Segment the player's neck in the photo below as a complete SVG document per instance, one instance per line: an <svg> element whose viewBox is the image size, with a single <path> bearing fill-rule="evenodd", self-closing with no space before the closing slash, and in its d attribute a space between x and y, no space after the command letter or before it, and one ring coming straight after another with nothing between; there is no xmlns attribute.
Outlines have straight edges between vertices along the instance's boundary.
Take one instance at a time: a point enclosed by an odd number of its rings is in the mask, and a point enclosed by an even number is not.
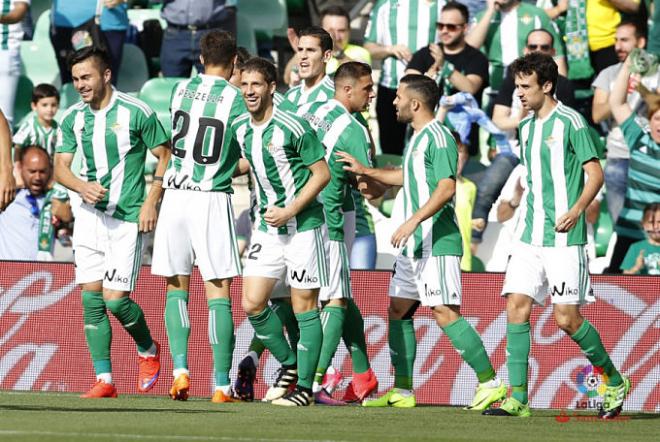
<svg viewBox="0 0 660 442"><path fill-rule="evenodd" d="M415 115L414 115L412 120L410 124L413 128L415 133L419 132L422 129L430 122L435 118L433 112L423 111Z"/></svg>
<svg viewBox="0 0 660 442"><path fill-rule="evenodd" d="M546 96L543 104L538 110L534 112L536 118L541 119L545 119L555 108L558 104L556 100L550 96Z"/></svg>
<svg viewBox="0 0 660 442"><path fill-rule="evenodd" d="M92 109L96 111L103 109L111 102L112 96L114 92L112 87L109 85L104 88L104 93L99 99L94 101L89 104Z"/></svg>
<svg viewBox="0 0 660 442"><path fill-rule="evenodd" d="M325 73L321 73L321 74L315 77L304 79L304 85L305 89L309 89L314 87L322 82L323 78L325 77Z"/></svg>
<svg viewBox="0 0 660 442"><path fill-rule="evenodd" d="M268 121L272 116L274 110L272 102L270 105L255 113L251 113L251 121L253 125L259 126L263 124Z"/></svg>
<svg viewBox="0 0 660 442"><path fill-rule="evenodd" d="M654 246L660 246L660 241L657 241L651 238L652 237L647 237L647 241L650 242L648 243Z"/></svg>
<svg viewBox="0 0 660 442"><path fill-rule="evenodd" d="M220 77L228 81L232 74L233 69L227 69L229 68L213 65L204 65L204 75Z"/></svg>
<svg viewBox="0 0 660 442"><path fill-rule="evenodd" d="M40 126L47 129L51 129L52 127L52 120L48 121L37 115L37 121Z"/></svg>
<svg viewBox="0 0 660 442"><path fill-rule="evenodd" d="M454 44L452 45L444 45L443 48L443 52L446 54L456 54L462 52L466 45L465 39L461 39Z"/></svg>

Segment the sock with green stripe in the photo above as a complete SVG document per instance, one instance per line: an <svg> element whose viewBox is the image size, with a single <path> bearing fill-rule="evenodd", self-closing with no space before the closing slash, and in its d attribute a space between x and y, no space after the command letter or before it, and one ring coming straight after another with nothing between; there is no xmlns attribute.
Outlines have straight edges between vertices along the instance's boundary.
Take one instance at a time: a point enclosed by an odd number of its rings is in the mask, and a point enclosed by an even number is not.
<svg viewBox="0 0 660 442"><path fill-rule="evenodd" d="M216 299L209 299L207 302L209 311L208 324L209 341L213 352L215 379L215 383L216 387L230 385L229 373L231 366L235 341L234 330L230 299L218 298Z"/></svg>
<svg viewBox="0 0 660 442"><path fill-rule="evenodd" d="M620 385L623 381L620 372L616 369L603 345L598 332L585 318L578 330L571 337L579 346L584 354L594 367L601 367L608 378L607 383L608 386L615 386Z"/></svg>
<svg viewBox="0 0 660 442"><path fill-rule="evenodd" d="M444 327L443 330L451 342L454 347L459 353L463 359L475 372L480 383L486 382L494 378L496 374L485 349L482 340L474 329L463 317L459 317L458 319Z"/></svg>
<svg viewBox="0 0 660 442"><path fill-rule="evenodd" d="M393 319L389 319L389 336L388 341L390 349L390 354L395 373L395 387L408 390L413 390L413 379L414 363L416 355L416 338L413 321L412 319L399 320Z"/></svg>
<svg viewBox="0 0 660 442"><path fill-rule="evenodd" d="M98 375L112 372L110 353L111 349L112 332L103 297L102 292L86 291L82 291L82 297L84 328L85 336L93 363L96 375Z"/></svg>
<svg viewBox="0 0 660 442"><path fill-rule="evenodd" d="M273 311L276 313L287 332L290 347L295 350L297 348L297 344L300 338L299 326L291 304L290 299L278 298L271 301Z"/></svg>
<svg viewBox="0 0 660 442"><path fill-rule="evenodd" d="M314 381L321 385L322 379L327 369L330 364L339 344L343 330L345 319L345 308L337 306L325 306L320 314L322 330L322 344L319 358L316 370Z"/></svg>
<svg viewBox="0 0 660 442"><path fill-rule="evenodd" d="M254 352L257 356L257 358L260 358L262 354L266 347L260 339L256 337L256 334L253 334L252 340L251 340L248 348L248 352Z"/></svg>
<svg viewBox="0 0 660 442"><path fill-rule="evenodd" d="M528 400L527 382L528 378L528 362L531 344L530 329L529 321L521 324L508 323L506 332L507 338L506 350L508 354L507 361L507 366L509 377L509 381L512 388L512 396L523 404L527 404Z"/></svg>
<svg viewBox="0 0 660 442"><path fill-rule="evenodd" d="M165 322L171 356L172 356L174 370L181 369L188 369L187 353L190 330L190 324L187 306L189 294L184 290L169 290L167 294L165 309Z"/></svg>
<svg viewBox="0 0 660 442"><path fill-rule="evenodd" d="M298 322L300 330L300 340L297 346L298 372L298 386L309 389L311 389L313 384L315 370L318 364L323 338L323 333L318 309L314 309L309 311L301 313L296 313L296 318Z"/></svg>
<svg viewBox="0 0 660 442"><path fill-rule="evenodd" d="M344 328L342 337L347 348L351 355L354 373L364 373L368 371L370 367L364 330L364 321L359 309L353 300L349 299L347 303L346 316L344 323Z"/></svg>
<svg viewBox="0 0 660 442"><path fill-rule="evenodd" d="M262 312L255 315L247 316L255 331L255 336L257 336L269 350L274 357L283 365L292 366L296 366L296 354L289 346L284 336L283 331L282 324L277 315L271 309L268 305Z"/></svg>
<svg viewBox="0 0 660 442"><path fill-rule="evenodd" d="M113 314L131 336L137 344L138 352L143 354L153 351L155 347L142 310L138 304L126 296L119 299L107 300L105 302L106 306Z"/></svg>

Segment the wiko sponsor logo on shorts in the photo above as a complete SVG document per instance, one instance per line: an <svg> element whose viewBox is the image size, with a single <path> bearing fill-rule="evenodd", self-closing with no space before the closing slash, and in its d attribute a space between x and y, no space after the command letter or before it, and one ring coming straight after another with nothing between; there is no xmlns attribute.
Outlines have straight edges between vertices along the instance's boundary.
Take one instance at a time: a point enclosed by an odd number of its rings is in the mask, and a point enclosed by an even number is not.
<svg viewBox="0 0 660 442"><path fill-rule="evenodd" d="M129 283L129 278L117 274L117 269L112 269L112 271L106 271L104 276L104 280L106 280L110 282L117 282L127 284Z"/></svg>
<svg viewBox="0 0 660 442"><path fill-rule="evenodd" d="M562 284L560 288L556 286L553 285L551 293L551 296L562 296L566 295L567 296L571 295L578 296L579 293L578 288L575 288L567 287L565 282L562 282Z"/></svg>
<svg viewBox="0 0 660 442"><path fill-rule="evenodd" d="M291 270L290 276L292 280L294 280L298 282L311 283L316 283L318 282L318 278L314 276L310 276L304 269L300 274L297 270Z"/></svg>

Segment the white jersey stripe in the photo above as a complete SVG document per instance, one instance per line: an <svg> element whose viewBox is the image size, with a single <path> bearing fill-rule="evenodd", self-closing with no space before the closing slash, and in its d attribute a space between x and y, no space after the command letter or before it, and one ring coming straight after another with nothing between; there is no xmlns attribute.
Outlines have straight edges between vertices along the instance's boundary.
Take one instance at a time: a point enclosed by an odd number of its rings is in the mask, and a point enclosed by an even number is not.
<svg viewBox="0 0 660 442"><path fill-rule="evenodd" d="M402 44L409 47L410 46L409 41L410 36L409 33L409 28L410 20L416 19L410 17L410 4L407 0L406 2L398 2L397 12L396 13L397 39L398 43ZM395 60L397 82L404 74L405 68L406 66L404 62L398 59L392 57L391 59ZM412 47L410 51L414 51ZM425 45L429 43L426 41Z"/></svg>
<svg viewBox="0 0 660 442"><path fill-rule="evenodd" d="M532 209L535 215L533 218L532 239L532 244L542 244L544 235L544 216L541 215L544 213L543 201L542 182L541 178L533 180L531 192L534 194L533 208ZM532 138L529 169L534 177L542 177L541 157L540 153L541 149L543 130L543 124L537 120L534 128L534 132L529 134Z"/></svg>
<svg viewBox="0 0 660 442"><path fill-rule="evenodd" d="M75 119L73 125L73 131L76 141L77 150L82 151L83 147L82 140L82 130L84 126L84 112L80 112L75 115ZM80 173L82 177L86 177L88 171L87 162L84 156L83 152L77 152L80 156L82 165L81 168Z"/></svg>
<svg viewBox="0 0 660 442"><path fill-rule="evenodd" d="M568 211L567 186L564 167L565 161L564 154L564 150L567 140L564 140L565 129L564 124L561 119L555 119L552 131L553 145L549 145L551 157L551 172L554 191L555 221ZM555 233L555 246L560 247L567 246L568 238L567 233Z"/></svg>
<svg viewBox="0 0 660 442"><path fill-rule="evenodd" d="M124 158L132 147L130 141L130 119L131 117L130 110L123 106L117 106L117 128L115 131L116 141L119 157ZM125 166L125 162L120 162L111 170L111 181L113 185L110 186L108 204L106 210L107 214L111 216L115 211L122 192L122 185L124 180Z"/></svg>
<svg viewBox="0 0 660 442"><path fill-rule="evenodd" d="M351 118L349 114L344 114L336 119L333 124L330 130L325 135L321 141L324 146L334 146L337 144L338 140L351 122ZM327 162L328 161L333 151L327 148L325 157Z"/></svg>
<svg viewBox="0 0 660 442"><path fill-rule="evenodd" d="M104 176L108 174L109 170L108 160L106 150L105 136L106 130L106 120L105 115L101 116L97 115L101 113L105 114L103 110L95 112L95 116L93 130L93 135L92 139L93 143L93 153L94 163L96 167L96 180L97 182ZM108 109L113 106L109 105L105 108Z"/></svg>
<svg viewBox="0 0 660 442"><path fill-rule="evenodd" d="M425 163L426 150L419 150L418 153L412 152L410 157L413 164L414 175L417 182L416 188L417 190L417 200L420 208L430 199L429 189L425 179L427 175ZM422 235L422 250L432 250L433 246L432 241L433 216L421 223ZM425 134L421 140L411 140L411 145L414 146L419 143L420 146L425 146L429 144L428 135ZM410 250L414 250L414 235L411 235L412 242L409 241ZM406 214L406 219L409 219L413 214L413 210ZM434 146L433 148L438 148Z"/></svg>

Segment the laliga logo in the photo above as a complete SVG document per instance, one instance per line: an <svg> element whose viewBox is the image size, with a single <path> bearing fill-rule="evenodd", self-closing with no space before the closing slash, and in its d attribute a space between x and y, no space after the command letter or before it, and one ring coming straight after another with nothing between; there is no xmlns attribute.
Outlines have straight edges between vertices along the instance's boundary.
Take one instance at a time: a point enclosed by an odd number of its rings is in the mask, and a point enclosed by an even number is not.
<svg viewBox="0 0 660 442"><path fill-rule="evenodd" d="M589 398L592 398L605 395L607 380L608 378L601 367L593 367L592 365L588 365L579 371L576 377L576 384L578 391L584 394Z"/></svg>

